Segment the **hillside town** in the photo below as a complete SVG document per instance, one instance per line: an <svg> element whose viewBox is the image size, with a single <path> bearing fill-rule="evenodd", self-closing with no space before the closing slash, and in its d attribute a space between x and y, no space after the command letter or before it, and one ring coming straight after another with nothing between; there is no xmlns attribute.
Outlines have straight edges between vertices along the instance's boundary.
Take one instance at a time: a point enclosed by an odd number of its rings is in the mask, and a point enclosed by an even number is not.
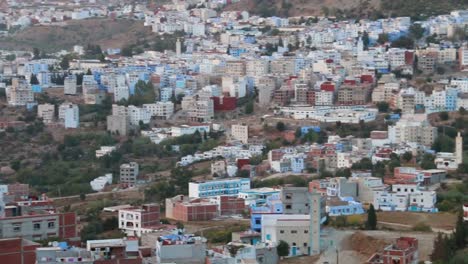
<svg viewBox="0 0 468 264"><path fill-rule="evenodd" d="M0 263L167 264L213 264L364 263L368 264L423 263L468 263L468 7L425 17L396 16L345 18L327 12L319 16L266 16L247 9L233 11L229 8L243 1L225 0L121 1L82 0L68 1L54 0L36 1L0 0ZM64 49L52 31L86 23L130 23L144 27L119 44L110 32L108 41L72 39L73 44ZM49 48L17 37L27 30L45 32ZM18 48L3 45L16 42Z"/></svg>

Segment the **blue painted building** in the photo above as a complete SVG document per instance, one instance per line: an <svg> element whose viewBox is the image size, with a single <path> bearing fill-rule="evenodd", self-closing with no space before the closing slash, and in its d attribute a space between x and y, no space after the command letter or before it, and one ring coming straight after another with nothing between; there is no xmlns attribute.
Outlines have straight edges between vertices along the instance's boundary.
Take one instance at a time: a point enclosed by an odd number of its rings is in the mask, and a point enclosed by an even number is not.
<svg viewBox="0 0 468 264"><path fill-rule="evenodd" d="M250 221L251 229L257 232L261 232L262 226L262 215L269 214L283 214L284 210L282 201L280 200L280 196L279 192L276 194L274 194L268 197L264 203L252 204L250 207L250 211L251 217Z"/></svg>
<svg viewBox="0 0 468 264"><path fill-rule="evenodd" d="M302 136L306 134L311 130L317 133L319 133L321 130L322 129L318 126L304 126L300 128L301 130L301 136Z"/></svg>

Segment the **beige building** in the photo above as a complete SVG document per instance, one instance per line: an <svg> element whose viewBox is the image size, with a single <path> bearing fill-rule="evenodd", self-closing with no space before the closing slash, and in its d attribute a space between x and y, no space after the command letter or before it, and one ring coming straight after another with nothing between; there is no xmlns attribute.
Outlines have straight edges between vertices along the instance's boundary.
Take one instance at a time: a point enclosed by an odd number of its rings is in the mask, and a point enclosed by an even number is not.
<svg viewBox="0 0 468 264"><path fill-rule="evenodd" d="M23 79L13 78L12 81L12 85L8 87L7 86L6 92L8 104L12 106L23 106L27 104L28 103L34 102L34 94L31 87L27 82L27 81Z"/></svg>
<svg viewBox="0 0 468 264"><path fill-rule="evenodd" d="M248 140L249 136L248 131L248 126L246 125L232 125L231 128L231 137L236 140L240 140L242 143L247 144L248 144Z"/></svg>
<svg viewBox="0 0 468 264"><path fill-rule="evenodd" d="M51 104L39 104L37 108L37 114L39 118L43 118L42 119L45 124L52 123L55 118L55 106Z"/></svg>
<svg viewBox="0 0 468 264"><path fill-rule="evenodd" d="M272 76L265 76L258 79L257 87L259 104L262 106L269 106L271 103L274 91L276 88L276 78Z"/></svg>
<svg viewBox="0 0 468 264"><path fill-rule="evenodd" d="M431 146L434 142L437 136L437 128L430 125L430 123L428 122L426 114L416 114L412 115L405 115L394 125L388 127L388 133L391 144L392 143L412 142L421 144L427 146Z"/></svg>
<svg viewBox="0 0 468 264"><path fill-rule="evenodd" d="M290 75L294 75L295 71L295 60L292 58L282 58L275 60L271 61L271 73L274 74L281 75L285 75L289 76Z"/></svg>
<svg viewBox="0 0 468 264"><path fill-rule="evenodd" d="M246 70L246 65L245 61L239 60L229 60L231 61L226 61L225 71L225 75L230 76L236 77L240 77L245 76Z"/></svg>

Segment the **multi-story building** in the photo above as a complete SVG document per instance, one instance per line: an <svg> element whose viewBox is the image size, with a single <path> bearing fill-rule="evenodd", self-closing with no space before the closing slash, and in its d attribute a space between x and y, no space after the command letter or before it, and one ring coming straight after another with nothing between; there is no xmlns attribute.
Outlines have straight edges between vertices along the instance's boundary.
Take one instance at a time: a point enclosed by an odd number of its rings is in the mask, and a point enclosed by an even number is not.
<svg viewBox="0 0 468 264"><path fill-rule="evenodd" d="M137 107L133 105L129 105L128 107L114 104L112 106L112 115L115 116L128 116L129 118L130 125L134 126L138 126L142 121L144 125L149 123L151 119L151 115L150 111L144 108Z"/></svg>
<svg viewBox="0 0 468 264"><path fill-rule="evenodd" d="M78 128L79 126L79 110L78 105L77 105L70 103L64 103L59 106L59 121L63 124L65 128Z"/></svg>
<svg viewBox="0 0 468 264"><path fill-rule="evenodd" d="M245 144L247 144L249 139L248 126L246 125L237 124L231 126L231 135L233 139L238 140Z"/></svg>
<svg viewBox="0 0 468 264"><path fill-rule="evenodd" d="M159 237L156 242L156 259L157 263L197 264L204 264L206 257L206 239L202 237L198 237L186 235L169 235Z"/></svg>
<svg viewBox="0 0 468 264"><path fill-rule="evenodd" d="M95 264L119 264L123 263L130 264L142 264L143 260L138 245L138 239L131 237L133 238L115 239L93 240L88 240L86 243L86 251L91 253L91 259L93 259Z"/></svg>
<svg viewBox="0 0 468 264"><path fill-rule="evenodd" d="M371 85L367 84L367 85L362 84L364 85L343 85L338 89L337 98L337 104L346 105L363 105L367 103L370 97L371 89Z"/></svg>
<svg viewBox="0 0 468 264"><path fill-rule="evenodd" d="M30 103L34 102L34 94L32 89L25 79L12 78L12 85L7 87L6 91L7 99L8 104L12 106L24 106Z"/></svg>
<svg viewBox="0 0 468 264"><path fill-rule="evenodd" d="M109 115L106 120L107 122L107 131L118 134L124 136L128 134L130 130L130 119L128 116L124 115Z"/></svg>
<svg viewBox="0 0 468 264"><path fill-rule="evenodd" d="M468 68L468 47L467 45L463 45L463 46L459 48L458 54L459 66L460 70L466 70L464 69Z"/></svg>
<svg viewBox="0 0 468 264"><path fill-rule="evenodd" d="M310 209L309 200L309 192L307 187L282 187L280 191L280 198L283 203L284 208L283 211L284 214L308 214Z"/></svg>
<svg viewBox="0 0 468 264"><path fill-rule="evenodd" d="M425 73L430 73L434 72L437 61L437 53L427 53L420 56L418 56L418 61L417 65L418 69L424 72Z"/></svg>
<svg viewBox="0 0 468 264"><path fill-rule="evenodd" d="M36 249L42 246L38 243L34 242L22 238L17 237L13 238L0 239L0 262L3 263L27 264L31 264L42 263L40 262L36 262Z"/></svg>
<svg viewBox="0 0 468 264"><path fill-rule="evenodd" d="M140 207L133 207L121 209L118 211L119 221L119 229L126 233L129 236L136 236L141 237L141 234L151 232L160 225L160 208L159 204L145 204Z"/></svg>
<svg viewBox="0 0 468 264"><path fill-rule="evenodd" d="M55 106L51 104L46 104L48 103L44 104L39 104L37 107L37 114L39 118L42 118L43 122L46 124L52 123L55 118Z"/></svg>
<svg viewBox="0 0 468 264"><path fill-rule="evenodd" d="M11 205L5 208L5 217L0 218L0 238L9 238L20 237L31 240L44 240L52 237L75 241L79 240L77 229L77 218L75 212L59 213L55 212L49 201L37 201L31 202L19 202L14 205Z"/></svg>
<svg viewBox="0 0 468 264"><path fill-rule="evenodd" d="M421 144L427 146L431 146L435 140L437 136L437 128L430 125L425 114L416 114L414 115L406 115L401 118L396 124L388 128L390 142L394 143L409 142L413 142Z"/></svg>
<svg viewBox="0 0 468 264"><path fill-rule="evenodd" d="M419 263L418 240L414 238L410 237L401 237L397 239L395 244L392 244L384 248L382 252L375 253L369 260L367 260L366 264L392 264L396 263L405 264L414 264Z"/></svg>
<svg viewBox="0 0 468 264"><path fill-rule="evenodd" d="M262 241L277 244L282 240L288 243L290 247L289 254L291 256L304 255L302 254L311 255L319 254L321 249L320 243L320 235L321 225L326 218L325 213L325 201L321 195L313 192L310 197L310 213L305 215L286 215L268 214L262 215Z"/></svg>
<svg viewBox="0 0 468 264"><path fill-rule="evenodd" d="M160 119L166 120L170 118L174 112L174 103L172 102L157 102L153 104L143 104L143 108L150 112L151 116Z"/></svg>
<svg viewBox="0 0 468 264"><path fill-rule="evenodd" d="M77 80L76 75L72 74L67 76L66 76L64 80L64 94L67 95L76 95L77 93Z"/></svg>
<svg viewBox="0 0 468 264"><path fill-rule="evenodd" d="M210 197L224 195L233 196L237 196L239 192L250 189L250 179L246 178L231 178L227 179L215 180L210 181L198 182L189 182L189 197L200 198Z"/></svg>
<svg viewBox="0 0 468 264"><path fill-rule="evenodd" d="M227 76L240 77L245 76L246 70L246 65L245 61L239 60L228 60L230 61L226 61L225 71L225 75Z"/></svg>
<svg viewBox="0 0 468 264"><path fill-rule="evenodd" d="M121 165L120 168L120 183L129 185L134 186L137 182L138 177L139 173L139 167L138 163L134 162L129 162L131 163L126 163Z"/></svg>

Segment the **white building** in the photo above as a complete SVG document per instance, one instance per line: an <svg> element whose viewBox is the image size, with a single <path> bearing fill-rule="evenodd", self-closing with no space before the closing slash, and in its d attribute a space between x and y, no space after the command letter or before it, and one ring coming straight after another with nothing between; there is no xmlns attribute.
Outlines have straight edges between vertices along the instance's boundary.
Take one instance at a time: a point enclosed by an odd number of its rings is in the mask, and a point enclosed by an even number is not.
<svg viewBox="0 0 468 264"><path fill-rule="evenodd" d="M101 177L96 178L90 182L91 187L93 191L97 191L98 192L102 191L106 185L108 185L112 184L112 178L113 178L112 174L106 174L103 176L99 176Z"/></svg>
<svg viewBox="0 0 468 264"><path fill-rule="evenodd" d="M76 95L77 93L77 80L75 75L73 74L66 76L64 80L64 94L67 95Z"/></svg>
<svg viewBox="0 0 468 264"><path fill-rule="evenodd" d="M79 110L78 105L77 105L70 103L64 103L59 106L59 121L63 124L65 128L78 128L79 126Z"/></svg>
<svg viewBox="0 0 468 264"><path fill-rule="evenodd" d="M171 127L171 136L176 137L178 137L184 135L189 135L193 134L197 131L203 136L204 133L209 133L210 131L210 126L208 125L182 125L178 126L175 126Z"/></svg>
<svg viewBox="0 0 468 264"><path fill-rule="evenodd" d="M110 154L117 149L116 148L115 146L101 146L100 149L96 150L96 158L99 158Z"/></svg>
<svg viewBox="0 0 468 264"><path fill-rule="evenodd" d="M25 106L26 104L34 102L34 95L33 91L31 87L27 82L27 80L14 78L12 81L12 85L7 87L6 89L7 101L9 105L14 106Z"/></svg>
<svg viewBox="0 0 468 264"><path fill-rule="evenodd" d="M169 101L165 102L157 102L153 104L144 104L143 107L145 109L149 112L150 112L151 116L155 117L159 119L163 119L166 120L170 118L174 112L174 103Z"/></svg>

